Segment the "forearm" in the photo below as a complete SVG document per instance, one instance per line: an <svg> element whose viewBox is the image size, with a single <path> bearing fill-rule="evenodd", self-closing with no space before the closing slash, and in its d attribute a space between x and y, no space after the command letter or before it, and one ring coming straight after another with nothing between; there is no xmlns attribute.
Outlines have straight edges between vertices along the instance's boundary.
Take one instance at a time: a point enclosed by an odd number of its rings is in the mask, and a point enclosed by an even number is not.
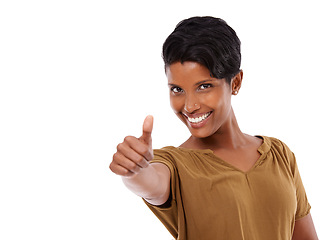
<svg viewBox="0 0 329 240"><path fill-rule="evenodd" d="M160 198L166 191L165 181L162 173L156 168L154 164L150 164L147 168L142 169L142 171L130 177L122 177L122 179L127 188L129 189L137 195L144 198L148 200Z"/></svg>

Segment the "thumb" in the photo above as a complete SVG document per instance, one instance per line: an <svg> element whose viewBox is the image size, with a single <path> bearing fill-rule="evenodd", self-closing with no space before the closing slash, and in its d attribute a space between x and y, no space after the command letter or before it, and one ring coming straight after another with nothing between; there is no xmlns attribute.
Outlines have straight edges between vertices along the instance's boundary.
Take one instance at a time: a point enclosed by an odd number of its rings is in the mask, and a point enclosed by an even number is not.
<svg viewBox="0 0 329 240"><path fill-rule="evenodd" d="M143 133L141 137L140 138L143 142L150 145L152 144L152 140L151 136L153 127L153 116L149 115L145 118L143 125Z"/></svg>

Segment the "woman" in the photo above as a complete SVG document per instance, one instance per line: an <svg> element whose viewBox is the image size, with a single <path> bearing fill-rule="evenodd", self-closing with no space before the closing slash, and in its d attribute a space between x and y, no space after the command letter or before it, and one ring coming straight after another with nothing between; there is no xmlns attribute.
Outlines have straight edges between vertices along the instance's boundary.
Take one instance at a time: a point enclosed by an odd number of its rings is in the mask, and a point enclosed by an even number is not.
<svg viewBox="0 0 329 240"><path fill-rule="evenodd" d="M298 170L294 155L284 143L277 139L264 136L251 136L241 132L231 105L231 96L238 94L244 74L240 69L241 56L240 51L240 42L234 30L221 19L210 17L194 17L180 22L164 43L163 48L163 56L170 94L171 106L178 117L189 129L191 137L178 147L166 147L152 151L152 137L153 118L149 115L144 122L142 135L139 139L128 135L118 147L110 167L114 173L121 175L126 186L135 193L143 198L145 202L176 239L201 240L212 239L247 239L258 240L318 239L310 213L310 207Z"/></svg>

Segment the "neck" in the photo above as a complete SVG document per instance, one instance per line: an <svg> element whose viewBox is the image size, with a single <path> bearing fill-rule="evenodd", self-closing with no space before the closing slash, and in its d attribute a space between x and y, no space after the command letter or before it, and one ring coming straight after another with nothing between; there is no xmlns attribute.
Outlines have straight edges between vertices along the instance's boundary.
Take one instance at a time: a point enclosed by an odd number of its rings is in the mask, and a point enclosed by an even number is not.
<svg viewBox="0 0 329 240"><path fill-rule="evenodd" d="M208 137L204 138L195 138L192 135L188 141L192 143L195 148L216 150L225 148L226 149L235 149L246 144L247 142L247 137L240 129L233 110L231 107L231 112L227 120L216 133Z"/></svg>

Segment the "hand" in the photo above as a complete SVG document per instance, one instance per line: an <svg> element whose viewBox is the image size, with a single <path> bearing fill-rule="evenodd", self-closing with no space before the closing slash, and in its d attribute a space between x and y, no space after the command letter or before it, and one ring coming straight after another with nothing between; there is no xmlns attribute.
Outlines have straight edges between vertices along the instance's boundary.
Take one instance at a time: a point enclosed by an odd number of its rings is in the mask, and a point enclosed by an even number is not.
<svg viewBox="0 0 329 240"><path fill-rule="evenodd" d="M142 137L138 138L131 136L127 136L122 143L118 144L117 148L117 152L113 155L113 159L110 165L111 171L117 174L122 176L129 177L139 173L143 168L147 168L149 165L149 163L153 158L152 140L151 135L153 127L153 117L149 115L145 119L143 125L143 132Z"/></svg>

